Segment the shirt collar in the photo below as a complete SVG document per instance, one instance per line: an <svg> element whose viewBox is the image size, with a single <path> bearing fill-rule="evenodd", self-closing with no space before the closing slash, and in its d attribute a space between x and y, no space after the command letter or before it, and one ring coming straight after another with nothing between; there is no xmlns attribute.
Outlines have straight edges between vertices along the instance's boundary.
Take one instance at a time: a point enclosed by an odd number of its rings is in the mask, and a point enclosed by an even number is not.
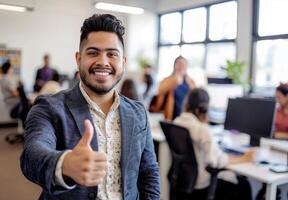
<svg viewBox="0 0 288 200"><path fill-rule="evenodd" d="M84 89L82 85L83 84L81 80L79 83L80 90L83 96L87 102L89 107L95 111L102 114L102 115L104 114L105 115L96 102L95 102L89 97L87 93ZM111 107L110 108L108 115L111 112L115 112L118 108L120 104L120 98L118 93L115 89L114 92L114 101Z"/></svg>

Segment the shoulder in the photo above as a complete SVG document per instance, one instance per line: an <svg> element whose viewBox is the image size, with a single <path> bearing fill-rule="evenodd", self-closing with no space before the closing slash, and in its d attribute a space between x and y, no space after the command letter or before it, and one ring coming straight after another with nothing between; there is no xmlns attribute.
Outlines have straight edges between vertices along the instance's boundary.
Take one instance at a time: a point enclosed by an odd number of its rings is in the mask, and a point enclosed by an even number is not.
<svg viewBox="0 0 288 200"><path fill-rule="evenodd" d="M160 83L160 84L163 83L161 84L173 81L177 80L176 79L176 77L172 75L169 76L164 78Z"/></svg>
<svg viewBox="0 0 288 200"><path fill-rule="evenodd" d="M121 106L122 106L126 108L128 108L134 111L140 110L144 111L143 110L146 112L144 105L139 101L130 99L120 94L119 95Z"/></svg>
<svg viewBox="0 0 288 200"><path fill-rule="evenodd" d="M45 105L50 107L50 109L53 108L57 108L62 110L64 106L66 99L67 93L68 95L68 90L64 90L52 95L47 94L41 95L40 95L37 97L33 105L33 107L36 106L45 106Z"/></svg>
<svg viewBox="0 0 288 200"><path fill-rule="evenodd" d="M209 137L210 133L208 125L199 121L196 116L191 113L183 112L181 115L174 120L175 123L188 129L189 129L191 135L194 140L199 140L204 137Z"/></svg>
<svg viewBox="0 0 288 200"><path fill-rule="evenodd" d="M186 81L191 89L194 89L196 87L195 82L193 79L188 76L186 76Z"/></svg>

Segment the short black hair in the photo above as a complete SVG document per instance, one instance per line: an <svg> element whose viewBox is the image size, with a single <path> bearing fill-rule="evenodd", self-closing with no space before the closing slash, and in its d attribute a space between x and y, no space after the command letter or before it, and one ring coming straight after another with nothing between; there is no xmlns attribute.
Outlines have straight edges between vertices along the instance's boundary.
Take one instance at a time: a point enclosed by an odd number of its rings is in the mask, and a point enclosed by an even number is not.
<svg viewBox="0 0 288 200"><path fill-rule="evenodd" d="M101 31L110 32L116 33L124 49L124 43L123 36L125 32L125 27L123 26L121 21L114 16L110 14L95 14L90 17L84 20L83 24L81 28L80 45L81 47L82 42L88 38L89 33Z"/></svg>
<svg viewBox="0 0 288 200"><path fill-rule="evenodd" d="M8 61L6 61L2 66L2 70L3 74L7 74L8 71L11 67L11 63Z"/></svg>
<svg viewBox="0 0 288 200"><path fill-rule="evenodd" d="M201 88L196 88L192 90L191 90L188 95L186 99L186 111L189 112L196 114L195 113L197 109L200 113L206 114L208 111L209 101L210 99L208 94L207 91Z"/></svg>
<svg viewBox="0 0 288 200"><path fill-rule="evenodd" d="M280 83L280 85L275 89L285 96L288 95L288 83Z"/></svg>

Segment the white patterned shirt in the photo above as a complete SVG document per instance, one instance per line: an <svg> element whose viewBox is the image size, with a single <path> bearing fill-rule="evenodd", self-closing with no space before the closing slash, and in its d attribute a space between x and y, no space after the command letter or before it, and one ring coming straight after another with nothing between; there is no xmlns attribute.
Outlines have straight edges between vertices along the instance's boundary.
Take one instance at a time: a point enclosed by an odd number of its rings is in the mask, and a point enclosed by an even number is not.
<svg viewBox="0 0 288 200"><path fill-rule="evenodd" d="M80 90L88 104L93 121L94 126L96 130L98 143L98 150L106 153L107 155L108 164L106 176L104 178L102 183L98 185L98 191L97 200L122 200L121 173L120 166L121 144L121 133L120 124L119 107L120 101L118 93L115 90L114 97L114 101L107 115L105 115L98 105L93 101L90 98L81 85L83 83L80 83Z"/></svg>

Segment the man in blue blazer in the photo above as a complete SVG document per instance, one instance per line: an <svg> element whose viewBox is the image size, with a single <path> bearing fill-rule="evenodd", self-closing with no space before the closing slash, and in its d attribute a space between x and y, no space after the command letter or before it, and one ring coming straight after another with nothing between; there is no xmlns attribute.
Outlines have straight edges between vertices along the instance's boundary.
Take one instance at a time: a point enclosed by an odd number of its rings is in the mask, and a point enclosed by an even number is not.
<svg viewBox="0 0 288 200"><path fill-rule="evenodd" d="M72 199L91 200L118 200L122 199L129 200L160 200L160 186L159 169L156 159L151 134L145 109L141 103L129 99L118 94L115 87L122 78L126 61L124 54L124 44L123 40L124 28L117 18L108 14L94 15L84 21L81 31L79 52L76 53L76 59L81 79L79 84L75 85L72 89L60 92L52 96L41 96L37 98L27 118L25 132L24 150L21 156L21 169L26 177L44 189L39 199L64 200Z"/></svg>

